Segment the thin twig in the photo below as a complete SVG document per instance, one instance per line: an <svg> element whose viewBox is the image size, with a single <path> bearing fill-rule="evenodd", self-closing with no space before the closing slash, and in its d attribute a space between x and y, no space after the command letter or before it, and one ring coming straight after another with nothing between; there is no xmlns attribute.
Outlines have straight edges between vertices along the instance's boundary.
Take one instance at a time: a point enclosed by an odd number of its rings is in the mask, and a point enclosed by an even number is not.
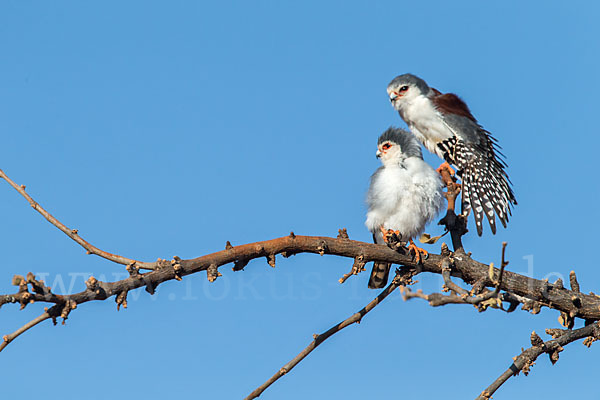
<svg viewBox="0 0 600 400"><path fill-rule="evenodd" d="M507 246L507 242L503 242L502 245L502 251L501 266L498 277L498 280L494 291L493 294L496 295L499 293L500 289L502 283L503 275L505 268L509 263L505 258L505 251Z"/></svg>
<svg viewBox="0 0 600 400"><path fill-rule="evenodd" d="M42 314L36 318L21 327L14 332L8 335L3 336L3 340L0 346L0 352L11 342L20 335L45 320L51 318L51 316L47 311Z"/></svg>
<svg viewBox="0 0 600 400"><path fill-rule="evenodd" d="M454 283L451 279L451 271L449 259L444 260L442 264L442 274L445 286L451 290L461 295L465 303L476 305L492 298L499 298L499 294L502 282L504 271L509 262L505 260L505 250L508 243L504 242L502 244L502 254L501 267L499 271L498 279L495 283L495 288L494 290L478 296L469 296L469 292ZM493 269L493 264L491 264L489 269Z"/></svg>
<svg viewBox="0 0 600 400"><path fill-rule="evenodd" d="M454 294L446 295L439 293L424 294L421 289L414 292L405 287L401 288L403 299L408 300L415 298L419 298L425 300L433 307L437 307L452 304L467 304L476 306L479 311L485 311L489 304L483 302L487 300L495 296L490 296L486 299L483 299L474 297L465 297ZM521 303L506 293L502 293L498 297L501 301L510 302L513 306L506 310L502 309L501 310L509 313L515 310L517 306ZM489 295L493 292L489 292L485 295Z"/></svg>
<svg viewBox="0 0 600 400"><path fill-rule="evenodd" d="M468 296L468 291L462 288L456 284L451 280L451 272L450 261L447 257L442 261L441 268L442 275L444 282L444 286L448 289L456 293L464 296Z"/></svg>
<svg viewBox="0 0 600 400"><path fill-rule="evenodd" d="M270 386L284 375L290 371L309 354L324 341L336 333L348 326L354 323L359 323L364 316L381 302L400 285L404 284L400 274L397 274L390 284L373 300L362 309L345 320L335 325L325 332L318 335L314 335L314 340L303 350L295 357L286 364L269 379L246 397L245 400L254 399L258 397Z"/></svg>
<svg viewBox="0 0 600 400"><path fill-rule="evenodd" d="M147 263L127 258L122 256L109 253L99 249L88 242L81 237L76 229L71 229L63 224L48 212L27 193L24 185L18 185L13 181L0 169L0 178L4 179L28 201L30 205L44 217L48 221L85 249L88 254L94 254L113 262L124 265L128 265L135 264L138 268L143 269L151 270L155 269L154 263Z"/></svg>
<svg viewBox="0 0 600 400"><path fill-rule="evenodd" d="M364 258L365 257L361 255L356 257L355 257L353 265L350 271L351 272L349 272L345 274L338 280L340 284L344 283L350 276L359 274L360 272L365 271L364 267L366 263Z"/></svg>
<svg viewBox="0 0 600 400"><path fill-rule="evenodd" d="M533 347L523 350L521 354L514 358L514 361L507 370L500 375L497 379L476 398L476 400L488 400L498 389L503 384L509 379L522 371L527 375L530 368L534 365L535 361L541 354L545 353L549 354L552 365L558 360L558 354L562 351L564 346L574 341L589 337L596 338L600 338L600 328L598 322L575 330L560 330L559 335L554 339L544 342L533 332L531 338ZM554 333L558 330L552 330L548 329L547 333Z"/></svg>
<svg viewBox="0 0 600 400"><path fill-rule="evenodd" d="M441 272L444 282L444 289L453 292L449 295L444 295L440 293L434 293L426 295L420 290L413 292L408 288L401 288L404 300L408 300L414 298L420 298L426 300L431 306L436 307L448 304L470 304L478 307L479 311L485 311L489 305L502 309L501 302L505 300L511 303L511 307L505 311L512 312L520 302L517 297L509 294L503 295L499 293L502 285L502 281L505 267L509 263L505 259L505 251L507 243L503 241L501 267L498 275L498 279L495 283L495 289L479 295L472 296L473 292L480 291L474 287L479 284L483 284L485 280L479 279L470 292L453 282L451 278L451 257L445 257L441 263ZM490 304L487 301L494 298L499 299L498 304ZM492 263L489 268L494 268Z"/></svg>

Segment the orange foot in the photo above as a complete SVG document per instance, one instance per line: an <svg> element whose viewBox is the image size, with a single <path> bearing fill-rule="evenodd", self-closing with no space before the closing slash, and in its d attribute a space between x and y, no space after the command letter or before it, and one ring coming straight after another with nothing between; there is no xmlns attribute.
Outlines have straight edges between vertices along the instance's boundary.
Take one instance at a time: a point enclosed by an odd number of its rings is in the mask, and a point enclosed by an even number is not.
<svg viewBox="0 0 600 400"><path fill-rule="evenodd" d="M441 164L436 170L441 176L443 172L446 171L448 172L450 176L454 176L455 174L455 172L448 162L445 162Z"/></svg>
<svg viewBox="0 0 600 400"><path fill-rule="evenodd" d="M440 175L444 184L445 184L449 192L455 192L455 196L457 195L460 187L460 185L456 183L457 178L456 177L455 172L448 162L443 162L436 170Z"/></svg>
<svg viewBox="0 0 600 400"><path fill-rule="evenodd" d="M385 238L388 232L388 230L386 230L383 226L382 224L380 227L380 230L384 239L385 242Z"/></svg>
<svg viewBox="0 0 600 400"><path fill-rule="evenodd" d="M395 234L399 239L400 235L400 231L394 231L390 229L385 229L382 224L382 226L379 227L380 232L381 230L381 234L383 237L383 241L387 243L388 243L390 239L394 237Z"/></svg>
<svg viewBox="0 0 600 400"><path fill-rule="evenodd" d="M393 244L397 243L400 241L401 237L400 231L395 231L391 229L387 229L383 234L384 241L389 244L390 242Z"/></svg>
<svg viewBox="0 0 600 400"><path fill-rule="evenodd" d="M391 229L386 229L382 226L381 225L380 230L382 234L384 242L388 244L393 243L391 244L397 243L401 240L402 234L401 236L400 231L395 231Z"/></svg>
<svg viewBox="0 0 600 400"><path fill-rule="evenodd" d="M412 239L409 239L409 245L408 247L409 251L413 252L414 254L415 260L418 264L422 263L422 259L427 259L429 255L427 251L421 248L417 247Z"/></svg>

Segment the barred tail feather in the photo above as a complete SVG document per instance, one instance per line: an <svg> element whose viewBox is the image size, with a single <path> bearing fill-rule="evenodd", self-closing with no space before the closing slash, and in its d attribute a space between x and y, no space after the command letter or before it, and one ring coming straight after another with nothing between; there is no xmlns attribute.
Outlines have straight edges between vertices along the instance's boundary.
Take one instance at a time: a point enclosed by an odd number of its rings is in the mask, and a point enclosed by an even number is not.
<svg viewBox="0 0 600 400"><path fill-rule="evenodd" d="M496 215L505 228L511 214L511 205L517 203L509 183L508 177L501 163L495 158L490 159L484 155L465 147L465 150L472 150L469 159L462 171L463 193L463 202L469 204L463 204L463 208L472 208L479 237L483 232L482 222L484 214L489 223L492 233L496 233Z"/></svg>
<svg viewBox="0 0 600 400"><path fill-rule="evenodd" d="M507 180L508 178L503 170L499 168L492 168L490 174L488 174L488 183L485 185L490 188L490 198L498 200L492 203L499 219L505 228L509 219L509 215L512 215L510 207L511 203L516 204L512 191Z"/></svg>
<svg viewBox="0 0 600 400"><path fill-rule="evenodd" d="M391 264L387 263L380 262L374 261L373 266L368 284L368 288L373 289L378 289L383 288L387 285Z"/></svg>
<svg viewBox="0 0 600 400"><path fill-rule="evenodd" d="M389 273L391 268L391 264L389 263L374 261L372 269L368 284L368 288L372 289L376 289L383 288L387 285ZM377 244L385 244L385 242L382 233L378 230L373 233L373 242Z"/></svg>
<svg viewBox="0 0 600 400"><path fill-rule="evenodd" d="M476 177L476 171L470 168L466 168L463 172L462 181L463 190L468 193L469 203L467 207L472 210L478 234L481 237L483 229L482 225L483 215L483 208L478 189Z"/></svg>
<svg viewBox="0 0 600 400"><path fill-rule="evenodd" d="M461 177L462 185L461 192L462 192L461 196L462 200L461 205L461 213L465 215L469 215L471 208L471 201L469 189L469 185L464 184L467 174L462 171L458 171L457 174Z"/></svg>
<svg viewBox="0 0 600 400"><path fill-rule="evenodd" d="M488 220L491 229L493 234L497 234L496 233L495 209L489 197L487 192L486 194L485 184L480 177L478 181L478 193L481 203L483 207L483 211Z"/></svg>

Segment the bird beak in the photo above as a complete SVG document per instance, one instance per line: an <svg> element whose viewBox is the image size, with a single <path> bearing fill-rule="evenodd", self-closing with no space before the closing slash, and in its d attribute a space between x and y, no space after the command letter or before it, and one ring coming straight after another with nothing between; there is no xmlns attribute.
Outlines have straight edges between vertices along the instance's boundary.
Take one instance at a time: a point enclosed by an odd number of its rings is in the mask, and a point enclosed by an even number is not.
<svg viewBox="0 0 600 400"><path fill-rule="evenodd" d="M398 93L394 92L391 92L390 95L390 100L392 103L399 97Z"/></svg>
<svg viewBox="0 0 600 400"><path fill-rule="evenodd" d="M378 160L381 156L381 151L378 150L376 153L376 157Z"/></svg>

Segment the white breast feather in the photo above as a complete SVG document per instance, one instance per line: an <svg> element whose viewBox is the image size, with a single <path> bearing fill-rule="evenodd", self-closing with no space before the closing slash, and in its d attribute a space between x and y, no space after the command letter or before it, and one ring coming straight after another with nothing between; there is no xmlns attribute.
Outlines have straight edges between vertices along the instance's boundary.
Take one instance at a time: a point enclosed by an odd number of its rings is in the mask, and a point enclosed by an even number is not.
<svg viewBox="0 0 600 400"><path fill-rule="evenodd" d="M455 135L443 120L440 114L433 105L430 99L423 95L419 95L413 99L400 104L399 113L409 127L411 131L420 142L424 144L429 151L435 153L443 159L443 155L436 145L440 142Z"/></svg>
<svg viewBox="0 0 600 400"><path fill-rule="evenodd" d="M442 182L437 172L422 160L414 157L404 161L404 168L397 166L388 166L382 169L373 181L367 195L368 211L365 224L370 231L377 234L381 225L386 229L399 230L402 235L402 240L413 238L422 233L427 223L431 222L439 212L443 205Z"/></svg>

